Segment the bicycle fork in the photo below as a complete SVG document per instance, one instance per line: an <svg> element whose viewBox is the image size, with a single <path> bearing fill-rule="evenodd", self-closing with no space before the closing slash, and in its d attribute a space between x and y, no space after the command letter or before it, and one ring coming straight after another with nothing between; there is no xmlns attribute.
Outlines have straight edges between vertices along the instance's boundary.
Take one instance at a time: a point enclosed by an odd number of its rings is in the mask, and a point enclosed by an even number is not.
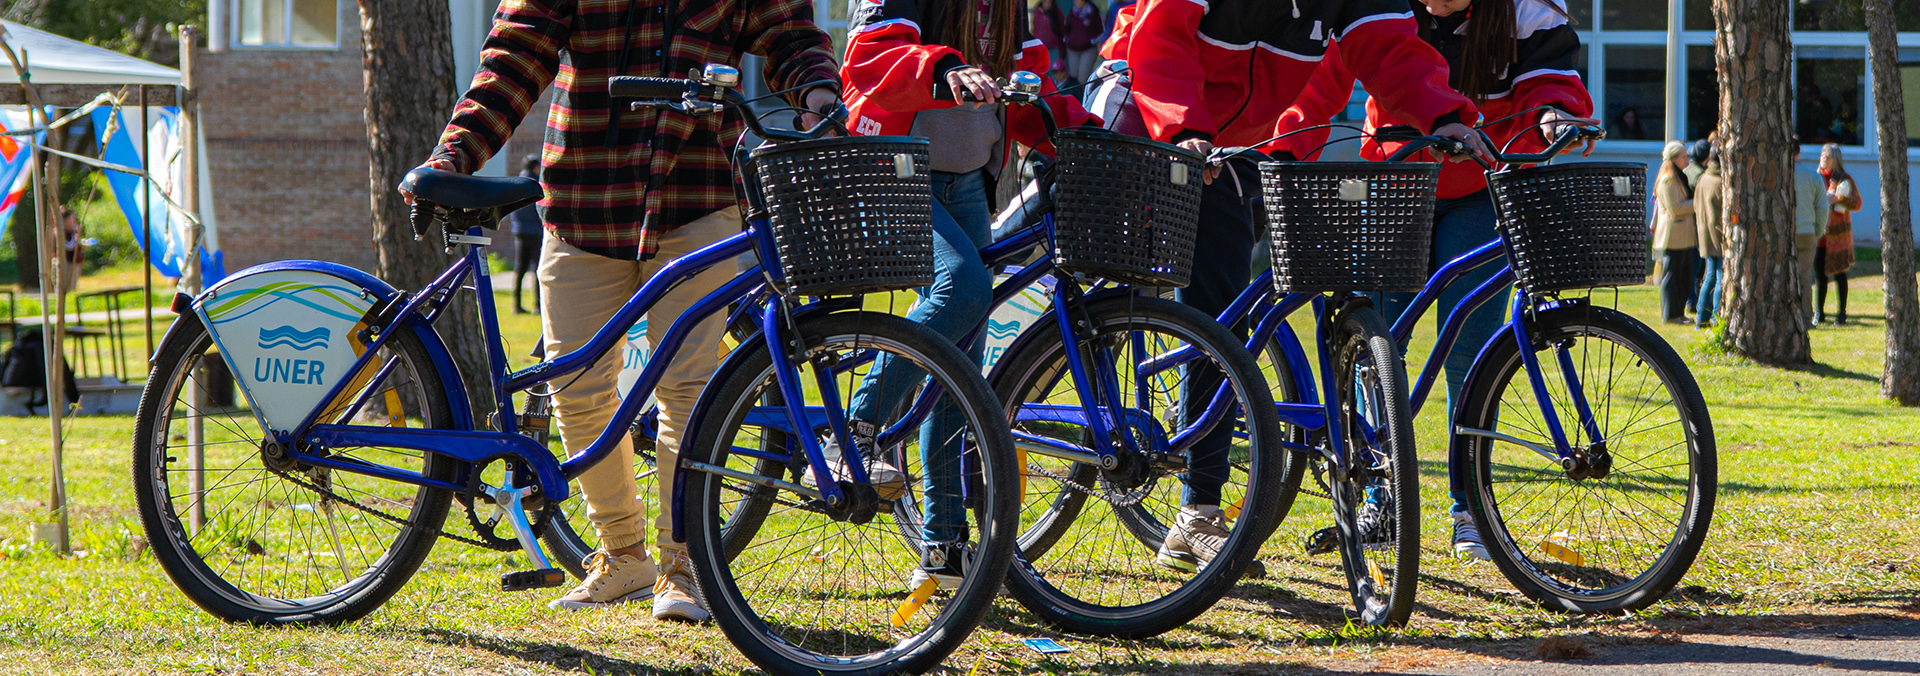
<svg viewBox="0 0 1920 676"><path fill-rule="evenodd" d="M1580 424L1590 442L1583 452L1576 451L1569 441L1551 392L1547 388L1542 364L1537 354L1528 316L1533 301L1526 293L1518 293L1511 307L1510 325L1522 362L1553 445L1549 448L1489 430L1470 430L1462 427L1461 432L1516 444L1528 449L1559 466L1575 480L1604 478L1611 470L1612 460L1596 418L1585 395L1579 372L1570 352L1569 340L1553 343L1554 365L1559 369L1568 392L1568 397Z"/></svg>

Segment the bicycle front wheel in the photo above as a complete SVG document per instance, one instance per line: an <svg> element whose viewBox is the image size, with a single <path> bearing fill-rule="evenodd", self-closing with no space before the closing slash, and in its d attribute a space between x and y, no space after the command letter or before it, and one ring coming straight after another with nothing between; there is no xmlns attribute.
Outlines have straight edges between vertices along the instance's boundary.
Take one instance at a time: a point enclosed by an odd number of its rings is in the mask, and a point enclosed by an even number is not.
<svg viewBox="0 0 1920 676"><path fill-rule="evenodd" d="M1476 484L1468 503L1493 561L1517 588L1548 609L1579 613L1622 613L1646 608L1670 591L1691 567L1709 530L1717 484L1717 455L1708 409L1689 370L1670 346L1647 326L1616 310L1581 305L1539 313L1531 326L1545 393L1579 464L1570 470L1559 462L1537 392L1511 333L1503 333L1477 363L1459 415L1454 443L1463 445ZM1576 394L1584 400L1592 419L1584 421Z"/></svg>
<svg viewBox="0 0 1920 676"><path fill-rule="evenodd" d="M927 438L912 424L895 440L883 434L877 454L905 475L900 493L863 512L849 514L795 490L774 490L766 499L767 511L750 531L729 528L740 499L769 490L759 470L774 447L794 469L806 465L784 407L767 403L777 390L775 368L763 342L750 342L715 375L694 435L682 455L685 486L681 501L690 553L717 623L745 656L769 672L785 674L922 672L937 665L966 638L988 611L1003 582L1014 545L1017 502L1013 447L997 402L973 363L952 343L905 319L880 313L850 312L798 319L799 371L812 412L831 401L844 408L880 354L927 373L901 402L914 401L933 384L941 389L939 404L958 412L956 428ZM925 551L936 546L964 557L959 574L939 580L918 576ZM936 502L946 510L939 526L955 533L936 542L925 527L923 508ZM898 426L912 408L903 405L876 422L882 430ZM800 434L827 434L822 417ZM834 389L832 401L814 390L823 382ZM812 487L798 469L791 480Z"/></svg>
<svg viewBox="0 0 1920 676"><path fill-rule="evenodd" d="M1342 561L1352 599L1362 621L1375 626L1401 626L1410 618L1417 586L1420 541L1419 476L1404 364L1385 320L1369 305L1351 305L1336 316L1333 333L1335 390L1346 450L1351 465L1343 478L1337 471L1329 480Z"/></svg>
<svg viewBox="0 0 1920 676"><path fill-rule="evenodd" d="M1190 307L1157 298L1122 296L1087 302L1084 327L1071 345L1048 323L1008 354L994 372L995 385L1025 453L1021 548L1009 577L1009 588L1024 606L1051 624L1076 633L1129 638L1150 637L1181 626L1207 610L1241 578L1292 496L1283 484L1287 451L1277 443L1285 434L1255 359L1223 326ZM1109 467L1047 455L1038 445L1089 447L1092 436L1083 404L1093 405L1114 440L1128 440L1134 449L1115 455ZM1205 430L1186 405L1190 397L1203 407L1219 388L1213 383L1225 383L1222 417ZM1069 349L1078 348L1094 383L1077 383L1068 366ZM1170 443L1185 430L1198 440L1176 451Z"/></svg>
<svg viewBox="0 0 1920 676"><path fill-rule="evenodd" d="M146 537L164 571L197 605L223 620L261 624L333 624L357 619L380 606L410 578L433 547L449 505L449 492L281 460L243 397L233 406L214 405L209 366L223 358L197 314L182 315L159 348L137 415L132 455L135 494ZM453 428L452 415L435 364L411 329L399 329L360 377L368 380L383 363L395 365L383 382L363 382L332 403L321 422L441 429ZM328 449L333 456L418 472L429 478L451 481L453 465L437 455L402 449ZM355 414L348 404L358 398L367 403ZM195 434L203 462L193 464Z"/></svg>

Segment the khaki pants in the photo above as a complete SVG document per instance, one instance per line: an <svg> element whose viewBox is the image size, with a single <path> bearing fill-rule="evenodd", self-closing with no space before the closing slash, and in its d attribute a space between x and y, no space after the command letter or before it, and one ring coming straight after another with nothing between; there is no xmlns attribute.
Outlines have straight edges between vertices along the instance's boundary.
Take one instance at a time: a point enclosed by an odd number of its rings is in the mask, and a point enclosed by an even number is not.
<svg viewBox="0 0 1920 676"><path fill-rule="evenodd" d="M1798 288L1802 297L1802 307L1810 314L1814 309L1812 292L1813 286L1819 281L1813 270L1820 235L1816 234L1795 234L1797 275L1800 280Z"/></svg>
<svg viewBox="0 0 1920 676"><path fill-rule="evenodd" d="M550 236L544 238L538 270L546 353L551 357L582 347L644 283L669 262L741 230L738 208L729 208L694 221L661 237L658 254L650 261L624 261L588 253ZM656 484L660 511L655 521L660 546L684 550L684 544L671 544L671 487L688 416L718 363L719 340L724 326L724 314L710 317L693 330L671 362L655 392L659 406ZM619 445L600 463L578 477L589 519L607 550L645 543L645 509L637 494L632 443L629 435L621 435ZM564 387L554 396L559 431L569 455L587 447L602 433L617 410L621 399L617 387L621 350L615 347L570 384L563 378L556 383ZM727 283L735 271L717 265L673 288L648 311L649 344L696 301Z"/></svg>

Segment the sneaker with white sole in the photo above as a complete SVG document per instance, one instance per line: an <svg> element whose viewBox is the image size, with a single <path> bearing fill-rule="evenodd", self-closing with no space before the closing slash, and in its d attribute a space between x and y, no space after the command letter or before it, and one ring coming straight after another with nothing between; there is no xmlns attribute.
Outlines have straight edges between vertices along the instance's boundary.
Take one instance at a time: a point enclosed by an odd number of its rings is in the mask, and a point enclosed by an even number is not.
<svg viewBox="0 0 1920 676"><path fill-rule="evenodd" d="M1363 503L1356 516L1356 525L1363 547L1369 550L1382 550L1392 548L1396 541L1394 523L1395 519L1384 504L1368 500Z"/></svg>
<svg viewBox="0 0 1920 676"><path fill-rule="evenodd" d="M965 567L971 562L972 550L971 544L966 542L955 542L951 543L932 543L924 550L921 565L915 569L910 579L909 591L917 589L929 578L937 582L941 591L954 591L959 587L964 577Z"/></svg>
<svg viewBox="0 0 1920 676"><path fill-rule="evenodd" d="M698 623L706 621L710 616L694 573L692 562L685 552L662 550L658 578L652 591L653 604L652 612L655 619Z"/></svg>
<svg viewBox="0 0 1920 676"><path fill-rule="evenodd" d="M850 418L847 422L848 432L859 452L866 467L869 481L881 500L896 500L905 493L905 475L897 468L879 458L879 453L875 450L878 427L873 422ZM847 480L851 480L843 454L833 434L829 433L821 437L822 456L835 476ZM818 487L819 483L810 466L806 473L808 484Z"/></svg>
<svg viewBox="0 0 1920 676"><path fill-rule="evenodd" d="M579 586L549 603L551 609L587 609L647 600L653 596L658 572L652 559L627 555L613 556L602 550L591 553L584 563L588 574Z"/></svg>
<svg viewBox="0 0 1920 676"><path fill-rule="evenodd" d="M1490 561L1490 557L1478 532L1477 527L1470 513L1457 511L1451 513L1453 522L1453 534L1452 541L1455 558Z"/></svg>
<svg viewBox="0 0 1920 676"><path fill-rule="evenodd" d="M1157 552L1156 562L1166 567L1189 573L1195 573L1217 556L1230 532L1225 523L1225 513L1219 506L1183 506Z"/></svg>

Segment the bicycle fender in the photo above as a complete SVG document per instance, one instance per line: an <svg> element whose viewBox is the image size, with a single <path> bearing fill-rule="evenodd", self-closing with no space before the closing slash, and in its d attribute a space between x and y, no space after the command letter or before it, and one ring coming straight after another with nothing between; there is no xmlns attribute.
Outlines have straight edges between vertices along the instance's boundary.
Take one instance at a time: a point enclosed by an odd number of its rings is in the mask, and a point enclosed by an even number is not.
<svg viewBox="0 0 1920 676"><path fill-rule="evenodd" d="M400 295L392 286L364 272L346 266L320 261L280 261L251 267L227 277L192 300L190 308L206 326L236 382L265 429L283 433L300 423L352 368L367 348L360 335L369 308ZM458 429L471 429L472 419L465 390L445 344L430 326L416 320L408 322L439 370ZM354 378L370 379L375 371L364 367ZM360 384L350 383L342 393L358 391Z"/></svg>

